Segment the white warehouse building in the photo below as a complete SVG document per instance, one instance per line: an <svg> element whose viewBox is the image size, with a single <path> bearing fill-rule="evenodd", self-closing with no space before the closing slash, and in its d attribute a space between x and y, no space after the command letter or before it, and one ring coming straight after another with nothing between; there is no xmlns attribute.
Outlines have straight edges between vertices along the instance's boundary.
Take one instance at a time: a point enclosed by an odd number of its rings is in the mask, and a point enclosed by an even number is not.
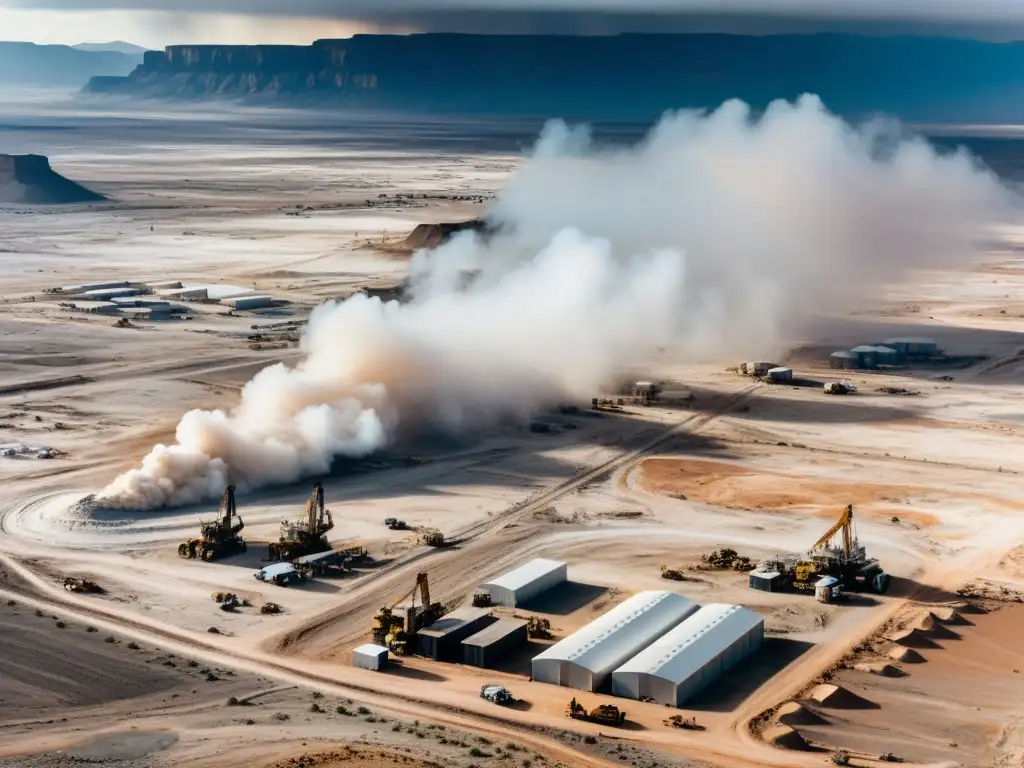
<svg viewBox="0 0 1024 768"><path fill-rule="evenodd" d="M614 695L632 699L649 698L663 705L679 706L757 649L764 640L764 618L742 606L709 603L637 655L615 670L612 676L612 691Z"/></svg>
<svg viewBox="0 0 1024 768"><path fill-rule="evenodd" d="M560 562L541 558L537 558L483 585L493 604L514 608L550 589L567 581L567 564Z"/></svg>
<svg viewBox="0 0 1024 768"><path fill-rule="evenodd" d="M635 595L597 619L547 649L532 660L532 680L593 692L598 690L611 678L612 672L696 611L698 605L676 593L664 591L647 591Z"/></svg>

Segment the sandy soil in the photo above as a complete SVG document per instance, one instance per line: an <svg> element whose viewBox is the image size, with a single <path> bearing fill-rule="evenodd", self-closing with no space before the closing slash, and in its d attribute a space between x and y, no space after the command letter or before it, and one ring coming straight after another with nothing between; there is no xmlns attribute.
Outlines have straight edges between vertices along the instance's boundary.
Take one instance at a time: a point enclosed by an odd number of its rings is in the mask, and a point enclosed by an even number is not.
<svg viewBox="0 0 1024 768"><path fill-rule="evenodd" d="M268 364L297 360L294 342L252 343L252 324L304 319L318 302L401 280L409 262L378 246L400 240L416 223L473 217L519 160L510 130L482 124L389 124L316 116L306 126L274 113L245 118L56 113L40 118L13 111L10 120L32 122L34 148L45 143L55 169L117 200L91 209L0 210L0 442L58 449L51 461L28 452L0 459L0 655L9 661L0 671L0 752L9 765L81 765L99 755L111 765L476 765L486 764L796 766L823 764L823 754L771 748L748 729L751 719L803 693L866 639L895 631L928 601L981 578L1013 590L1024 587L1020 430L1023 313L1012 301L1024 283L1024 271L1012 251L993 253L986 264L892 288L853 317L823 319L819 338L795 340L786 362L811 381L839 379L825 364L829 350L899 334L933 336L960 362L883 372L851 372L860 394L830 399L817 387L767 386L725 371L734 361L672 365L647 373L693 395L621 411L540 414L557 428L543 435L511 427L474 440L405 444L361 462L341 462L323 484L336 521L331 543L365 545L372 559L354 570L283 590L251 577L282 519L298 515L311 489L308 483L238 497L249 553L212 564L181 561L174 552L213 504L156 513L81 514L72 503L136 462L155 442L168 440L185 410L230 406L251 374ZM738 602L765 615L769 639L747 666L679 712L708 728L700 733L670 728L664 707L628 701L628 726L618 733L563 718L569 692L529 681L529 650L488 671L410 657L383 675L350 667L350 650L368 638L373 613L411 589L416 572L428 571L434 598L456 606L478 585L535 555L568 561L571 585L517 613L543 615L560 638L639 590L671 588L699 602ZM792 726L813 744L964 765L1014 765L1022 750L1015 638L1024 617L1012 607L973 616L911 668L872 645L832 679L874 704L872 708L823 714L828 723ZM709 550L729 545L754 558L809 548L849 503L855 504L858 537L895 578L889 595L826 607L801 596L750 591L743 573L688 571ZM190 320L114 328L113 318L60 312L43 288L110 277L252 285L288 302L279 308L227 315L215 305L194 305ZM381 524L387 516L439 528L459 545L434 551ZM525 704L503 710L478 699L479 685L490 680L506 683ZM69 595L58 584L67 574L93 578L106 589L103 595ZM226 589L255 605L225 614L209 596ZM889 678L853 667L882 661L908 674ZM684 568L692 581L662 580L662 565ZM284 614L265 617L254 607L272 599ZM913 397L884 394L886 386L914 390ZM594 694L586 704L624 702ZM252 704L227 707L230 695Z"/></svg>

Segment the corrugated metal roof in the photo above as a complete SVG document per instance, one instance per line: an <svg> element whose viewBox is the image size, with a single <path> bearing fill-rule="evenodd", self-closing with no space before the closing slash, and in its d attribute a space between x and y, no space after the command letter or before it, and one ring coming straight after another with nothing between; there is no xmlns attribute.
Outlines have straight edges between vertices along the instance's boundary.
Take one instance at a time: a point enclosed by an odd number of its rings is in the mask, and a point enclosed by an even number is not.
<svg viewBox="0 0 1024 768"><path fill-rule="evenodd" d="M504 574L489 582L484 586L494 586L514 591L522 588L553 571L564 567L566 563L540 558L536 558L513 570Z"/></svg>
<svg viewBox="0 0 1024 768"><path fill-rule="evenodd" d="M487 646L503 638L508 635L519 631L529 623L525 620L504 618L478 632L463 641L463 645Z"/></svg>
<svg viewBox="0 0 1024 768"><path fill-rule="evenodd" d="M770 374L775 374L792 373L792 369L787 367L774 367L767 372Z"/></svg>
<svg viewBox="0 0 1024 768"><path fill-rule="evenodd" d="M858 345L860 346L853 347L850 351L854 353L876 353L876 347L869 345Z"/></svg>
<svg viewBox="0 0 1024 768"><path fill-rule="evenodd" d="M830 357L834 357L846 359L853 359L857 357L857 356L853 351L842 350L831 353Z"/></svg>
<svg viewBox="0 0 1024 768"><path fill-rule="evenodd" d="M671 627L690 613L696 604L679 594L665 591L647 591L635 595L618 606L541 653L535 659L548 659L570 661L590 670L599 670L608 657L614 657L617 651L619 636L626 636L631 643L648 625L668 623Z"/></svg>
<svg viewBox="0 0 1024 768"><path fill-rule="evenodd" d="M271 577L271 578L288 573L292 573L296 571L295 567L290 563L284 562L286 563L278 563L261 568L259 571L265 577Z"/></svg>
<svg viewBox="0 0 1024 768"><path fill-rule="evenodd" d="M924 337L900 337L887 339L882 343L889 344L929 344L934 345L938 342L932 339Z"/></svg>
<svg viewBox="0 0 1024 768"><path fill-rule="evenodd" d="M490 613L490 609L468 607L459 609L442 617L425 629L421 630L419 634L434 637L442 637L463 627L468 623L476 621Z"/></svg>
<svg viewBox="0 0 1024 768"><path fill-rule="evenodd" d="M378 657L388 654L388 649L385 647L373 644L365 644L353 649L355 654Z"/></svg>
<svg viewBox="0 0 1024 768"><path fill-rule="evenodd" d="M647 674L679 684L688 679L731 645L739 638L763 621L763 617L741 606L721 604L710 604L703 607L664 636L620 667L615 671Z"/></svg>

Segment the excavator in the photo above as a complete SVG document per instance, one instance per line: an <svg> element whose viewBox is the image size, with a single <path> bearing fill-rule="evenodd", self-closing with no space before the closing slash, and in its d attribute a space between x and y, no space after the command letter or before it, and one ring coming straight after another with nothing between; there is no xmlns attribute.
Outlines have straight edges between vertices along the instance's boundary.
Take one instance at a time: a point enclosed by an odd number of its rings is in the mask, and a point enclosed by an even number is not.
<svg viewBox="0 0 1024 768"><path fill-rule="evenodd" d="M218 520L200 522L200 537L191 539L178 545L178 553L181 558L209 561L222 557L229 556L246 551L246 544L239 534L245 524L237 513L235 498L235 487L229 484L225 489L220 503Z"/></svg>
<svg viewBox="0 0 1024 768"><path fill-rule="evenodd" d="M868 557L864 546L860 544L854 530L854 514L852 505L847 505L837 522L812 546L805 557L780 557L763 561L750 576L750 587L772 591L779 587L814 593L817 582L824 577L831 576L838 580L845 591L870 591L881 595L889 589L890 579L881 567L877 559ZM838 534L839 543L832 543Z"/></svg>
<svg viewBox="0 0 1024 768"><path fill-rule="evenodd" d="M616 706L603 704L588 711L585 706L574 697L566 708L565 715L569 718L611 726L620 726L625 722L626 713Z"/></svg>
<svg viewBox="0 0 1024 768"><path fill-rule="evenodd" d="M397 655L405 655L419 630L434 623L446 612L445 606L440 603L431 602L428 577L427 573L419 573L412 588L387 606L382 607L374 618L373 635L374 642L379 645L384 645ZM396 608L410 597L412 602L396 613ZM415 599L418 591L421 598L421 605L417 607Z"/></svg>
<svg viewBox="0 0 1024 768"><path fill-rule="evenodd" d="M268 545L269 560L291 561L297 558L330 550L326 535L334 526L330 511L324 509L324 492L321 484L317 483L306 504L304 519L297 521L282 520L279 540Z"/></svg>

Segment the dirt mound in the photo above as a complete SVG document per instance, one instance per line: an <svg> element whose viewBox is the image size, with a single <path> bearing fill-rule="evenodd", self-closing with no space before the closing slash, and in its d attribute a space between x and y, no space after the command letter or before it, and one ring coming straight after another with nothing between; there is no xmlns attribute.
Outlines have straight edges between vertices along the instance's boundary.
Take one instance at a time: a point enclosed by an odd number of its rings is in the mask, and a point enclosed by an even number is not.
<svg viewBox="0 0 1024 768"><path fill-rule="evenodd" d="M951 607L946 608L937 608L930 614L943 624L954 625L964 625L969 623L959 611Z"/></svg>
<svg viewBox="0 0 1024 768"><path fill-rule="evenodd" d="M830 684L821 684L812 689L808 698L820 704L825 707L839 709L864 709L876 707L872 702L841 686Z"/></svg>
<svg viewBox="0 0 1024 768"><path fill-rule="evenodd" d="M867 662L859 663L854 666L855 670L884 677L902 677L907 675L903 671L889 663L880 661L876 662Z"/></svg>
<svg viewBox="0 0 1024 768"><path fill-rule="evenodd" d="M778 723L788 726L826 724L827 720L811 710L803 704L797 701L789 701L781 706L778 711L776 719Z"/></svg>
<svg viewBox="0 0 1024 768"><path fill-rule="evenodd" d="M930 632L939 624L933 614L926 613L913 622L912 626L921 630L924 632Z"/></svg>
<svg viewBox="0 0 1024 768"><path fill-rule="evenodd" d="M985 609L969 601L962 601L951 604L949 608L961 614L967 615L972 614L982 614L986 613Z"/></svg>
<svg viewBox="0 0 1024 768"><path fill-rule="evenodd" d="M911 648L903 647L898 645L889 650L888 656L894 660L903 663L923 663L927 659L917 651Z"/></svg>
<svg viewBox="0 0 1024 768"><path fill-rule="evenodd" d="M803 750L808 748L808 744L800 734L795 730L787 725L778 725L766 730L763 735L764 740L773 746L786 749L795 750Z"/></svg>
<svg viewBox="0 0 1024 768"><path fill-rule="evenodd" d="M41 204L45 205L96 202L107 199L62 176L51 169L48 158L37 155L0 155L0 203L27 204Z"/></svg>
<svg viewBox="0 0 1024 768"><path fill-rule="evenodd" d="M908 648L937 648L938 646L931 638L928 633L918 628L912 628L895 633L889 639L898 645Z"/></svg>
<svg viewBox="0 0 1024 768"><path fill-rule="evenodd" d="M426 248L436 248L445 242L457 233L468 230L480 233L486 233L490 226L482 219L476 219L464 222L447 222L431 224L419 224L403 242L402 246L411 250Z"/></svg>

